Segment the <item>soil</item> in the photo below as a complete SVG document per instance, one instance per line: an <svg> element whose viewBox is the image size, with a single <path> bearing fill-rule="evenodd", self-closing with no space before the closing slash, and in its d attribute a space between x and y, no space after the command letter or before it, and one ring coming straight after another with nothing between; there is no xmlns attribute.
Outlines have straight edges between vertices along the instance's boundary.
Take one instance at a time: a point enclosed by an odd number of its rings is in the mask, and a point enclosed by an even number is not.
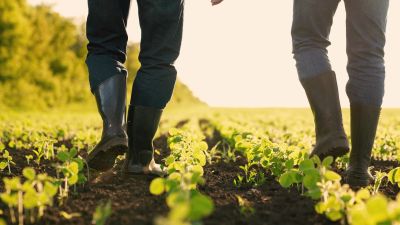
<svg viewBox="0 0 400 225"><path fill-rule="evenodd" d="M328 221L324 216L316 213L314 209L315 202L309 198L301 195L296 188L287 189L283 188L276 182L274 177L267 174L265 184L256 188L238 188L234 186L233 181L240 172L239 166L245 164L245 160L239 157L235 162L228 163L222 162L214 163L205 167L205 174L206 184L199 188L203 193L211 197L215 204L215 210L212 215L202 221L207 225L243 225L247 224L256 225L320 225L341 224ZM115 225L133 224L142 225L153 224L154 219L158 216L165 216L168 212L168 208L165 202L165 196L154 196L150 194L148 189L152 178L144 176L125 176L119 172L120 161L114 169L102 174L98 174L96 179L86 186L78 190L76 194L72 194L63 204L57 207L58 203L46 210L42 219L34 225L90 225L93 213L99 203L111 200L112 204L112 214L106 224ZM27 165L24 150L12 150L11 154L16 164L12 167L13 175L21 175L22 169ZM168 155L167 140L165 135L155 140L155 147L160 150L160 154L156 156L156 161L160 162L160 160ZM50 161L42 161L39 167L34 163L30 163L37 171L49 173L55 177L55 172ZM211 149L222 137L214 130L206 139ZM373 161L375 168L386 171L397 163ZM398 193L399 189L392 185L387 185L381 189L387 195L393 197ZM60 212L79 213L79 216L68 219L62 216ZM242 212L238 200L238 195L245 203L247 212ZM207 121L203 120L199 123L205 130L208 126ZM4 204L0 202L0 209L4 209L6 216L8 212ZM4 171L0 177L9 176ZM185 120L178 125L183 126ZM0 192L4 187L0 186Z"/></svg>

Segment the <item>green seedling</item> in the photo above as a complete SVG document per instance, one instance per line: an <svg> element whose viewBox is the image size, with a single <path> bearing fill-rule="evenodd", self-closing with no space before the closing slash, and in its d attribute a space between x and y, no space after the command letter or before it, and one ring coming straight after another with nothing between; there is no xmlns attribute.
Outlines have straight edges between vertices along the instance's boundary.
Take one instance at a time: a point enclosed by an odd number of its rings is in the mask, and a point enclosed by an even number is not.
<svg viewBox="0 0 400 225"><path fill-rule="evenodd" d="M56 194L58 188L53 179L46 174L36 174L35 170L31 168L24 168L23 175L26 181L22 184L19 177L9 178L3 178L5 188L5 192L1 193L0 197L3 202L8 206L12 223L18 222L19 225L23 225L26 217L28 218L30 223L33 223L43 216L45 208L53 204L53 198Z"/></svg>
<svg viewBox="0 0 400 225"><path fill-rule="evenodd" d="M392 169L387 175L389 182L395 185L396 183L399 188L400 186L400 167L398 167L393 169Z"/></svg>
<svg viewBox="0 0 400 225"><path fill-rule="evenodd" d="M32 155L29 155L25 156L28 166L30 164L30 160L34 159L33 158L33 156Z"/></svg>
<svg viewBox="0 0 400 225"><path fill-rule="evenodd" d="M93 215L92 224L95 225L105 225L108 218L111 216L112 212L111 201L107 201L109 202L99 204L96 208L94 213Z"/></svg>
<svg viewBox="0 0 400 225"><path fill-rule="evenodd" d="M206 216L210 215L214 208L212 200L208 197L200 193L197 189L198 185L204 184L203 174L204 174L203 168L207 161L206 152L208 148L207 144L203 140L203 136L191 131L193 124L189 123L188 128L176 129L171 129L169 133L168 143L172 153L164 160L168 174L167 178L157 178L152 181L150 185L150 193L156 195L167 194L167 204L170 209L168 216L156 219L156 224L164 225L167 224L177 224L182 225L191 224L195 224Z"/></svg>
<svg viewBox="0 0 400 225"><path fill-rule="evenodd" d="M8 153L10 152L6 150L4 145L1 142L0 145L0 170L2 171L6 168L8 168L8 174L11 174L11 164L14 165L16 165L14 164L12 156Z"/></svg>
<svg viewBox="0 0 400 225"><path fill-rule="evenodd" d="M378 171L376 172L375 173L375 181L373 186L372 187L372 191L373 195L378 194L379 190L379 189L381 186L384 179L384 178L388 177L388 174L384 172Z"/></svg>
<svg viewBox="0 0 400 225"><path fill-rule="evenodd" d="M238 199L238 203L240 210L241 214L247 217L253 215L255 213L255 209L254 209L249 201L245 199L238 195L236 195L237 201Z"/></svg>
<svg viewBox="0 0 400 225"><path fill-rule="evenodd" d="M63 198L68 197L69 193L69 186L73 186L76 192L76 184L82 184L86 183L87 179L83 173L85 162L80 156L77 156L77 149L73 148L69 151L60 151L57 155L57 159L61 161L61 164L56 165L57 173L57 178L61 179L64 187L60 186L60 197ZM87 169L88 178L89 176L89 170ZM60 176L62 173L63 177Z"/></svg>

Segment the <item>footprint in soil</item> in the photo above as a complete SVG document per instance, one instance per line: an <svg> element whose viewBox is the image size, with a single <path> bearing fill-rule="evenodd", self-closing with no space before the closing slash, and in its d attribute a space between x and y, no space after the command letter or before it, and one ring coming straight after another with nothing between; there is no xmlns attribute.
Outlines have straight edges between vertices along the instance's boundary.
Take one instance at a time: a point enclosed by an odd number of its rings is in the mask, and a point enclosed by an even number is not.
<svg viewBox="0 0 400 225"><path fill-rule="evenodd" d="M112 214L106 223L112 225L129 224L148 225L153 224L154 219L160 216L166 215L168 211L164 196L154 196L149 191L149 186L153 178L145 175L126 175L121 172L121 162L118 162L116 167L108 171L90 175L93 177L87 187L76 195L69 197L61 207L52 207L47 211L42 221L36 225L81 225L92 224L92 216L95 209L100 203L110 200L112 204ZM64 211L69 214L78 213L81 215L68 220L59 215Z"/></svg>

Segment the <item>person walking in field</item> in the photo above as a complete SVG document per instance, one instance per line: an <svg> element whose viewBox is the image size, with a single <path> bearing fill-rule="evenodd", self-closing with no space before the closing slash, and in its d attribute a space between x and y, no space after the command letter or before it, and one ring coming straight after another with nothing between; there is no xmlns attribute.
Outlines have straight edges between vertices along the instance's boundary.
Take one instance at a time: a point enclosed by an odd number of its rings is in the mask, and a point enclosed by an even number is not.
<svg viewBox="0 0 400 225"><path fill-rule="evenodd" d="M95 96L99 112L103 121L103 130L101 140L90 153L87 158L89 167L101 171L111 169L114 165L117 156L127 153L123 169L125 173L163 175L164 172L154 160L153 140L164 108L171 97L177 74L174 63L180 52L183 22L184 0L137 0L140 24L142 33L139 58L141 66L134 81L126 124L126 111L127 71L124 65L126 58L126 50L128 37L126 29L131 0L88 0L89 11L87 22L88 53L86 62L88 67L91 91ZM212 5L218 4L224 0L211 0Z"/></svg>
<svg viewBox="0 0 400 225"><path fill-rule="evenodd" d="M346 91L350 101L351 115L351 145L350 160L345 179L348 184L353 187L359 187L366 186L372 182L373 178L368 169L370 162L372 149L376 133L384 92L385 69L384 60L385 32L389 0L344 0L347 17L346 23L347 33L347 47L348 63L347 68L349 79L346 87ZM341 0L294 0L294 5L292 31L293 52L300 81L305 91L314 115L316 135L316 144L311 154L323 158L327 156L339 157L348 153L349 149L348 141L343 127L341 110L335 73L331 67L326 48L330 45L329 36L334 14Z"/></svg>

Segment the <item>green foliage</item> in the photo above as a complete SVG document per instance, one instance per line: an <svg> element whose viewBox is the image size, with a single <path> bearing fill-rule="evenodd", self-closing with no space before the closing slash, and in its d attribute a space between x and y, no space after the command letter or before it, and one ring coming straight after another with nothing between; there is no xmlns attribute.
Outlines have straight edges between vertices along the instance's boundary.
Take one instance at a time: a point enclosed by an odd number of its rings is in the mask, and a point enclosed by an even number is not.
<svg viewBox="0 0 400 225"><path fill-rule="evenodd" d="M112 212L111 201L108 201L108 202L100 204L97 206L93 215L93 217L92 224L97 225L105 225L108 218L111 216Z"/></svg>
<svg viewBox="0 0 400 225"><path fill-rule="evenodd" d="M4 144L1 143L1 140L0 143L0 171L5 170L3 169L8 168L8 174L11 174L11 164L16 164L13 161L13 159L9 152L9 151L6 150Z"/></svg>
<svg viewBox="0 0 400 225"><path fill-rule="evenodd" d="M197 189L198 185L204 184L203 174L204 174L203 168L206 164L207 160L206 155L208 148L207 144L203 141L204 137L201 133L196 119L193 119L181 129L172 128L169 132L168 142L171 152L169 156L164 159L167 169L168 177L164 178L157 178L152 181L150 185L150 192L155 195L160 195L167 192L167 205L171 208L168 217L157 219L156 224L187 224L198 221L211 214L214 208L214 204L210 198L200 193Z"/></svg>
<svg viewBox="0 0 400 225"><path fill-rule="evenodd" d="M78 26L70 19L65 18L53 11L50 6L44 5L33 7L27 4L25 0L1 0L0 5L0 90L0 107L14 109L32 109L41 110L51 108L65 107L69 105L87 105L94 108L94 99L90 92L87 72L85 61L87 52L86 48L87 42L84 25ZM138 60L139 44L128 44L128 58L126 66L130 75L128 79L129 83L128 87L131 87L140 65ZM198 104L199 100L195 98L186 86L178 81L172 100L173 104Z"/></svg>
<svg viewBox="0 0 400 225"><path fill-rule="evenodd" d="M240 175L233 181L237 187L247 182L246 173L253 177L266 172L273 174L284 188L301 185L304 194L317 201L315 208L316 212L324 215L332 221L339 221L343 223L347 220L351 224L369 224L373 225L392 224L398 224L400 219L399 212L399 204L400 194L396 202L382 195L377 194L384 178L388 177L389 182L399 185L400 179L399 168L395 168L388 173L376 172L376 181L373 186L354 192L347 184L341 185L341 176L330 168L333 163L342 168L348 163L348 157L344 156L334 161L332 157L328 157L322 160L315 156L310 159L308 152L312 144L307 139L308 131L304 131L304 121L294 119L292 113L289 121L279 121L275 118L268 118L270 122L266 122L265 118L259 119L253 115L236 115L231 117L226 114L219 114L209 117L225 141L239 154L247 160L247 164L240 167L244 172L245 176ZM387 133L378 133L376 146L373 151L373 155L381 159L398 159L399 151L394 140L398 140L398 130L388 129ZM251 173L250 167L255 165L260 166L264 169L253 170ZM302 123L300 127L295 121ZM306 129L313 128L310 124ZM386 120L386 122L394 120Z"/></svg>
<svg viewBox="0 0 400 225"><path fill-rule="evenodd" d="M83 184L87 182L87 178L84 174L84 168L85 162L80 156L76 156L78 152L76 148L73 148L69 151L59 151L57 154L57 159L62 162L56 166L58 179L60 177L60 173L64 174L62 179L64 183L64 189L59 189L61 190L60 197L64 198L68 197L69 193L69 186L74 186L75 188L77 184ZM88 167L86 171L89 171Z"/></svg>
<svg viewBox="0 0 400 225"><path fill-rule="evenodd" d="M30 215L29 221L32 223L42 217L45 209L53 204L53 197L57 194L58 186L53 178L44 173L42 174L36 174L34 169L28 167L23 169L23 175L26 181L22 183L19 177L9 178L4 178L3 180L5 188L4 192L0 194L0 198L9 208L11 216L11 220L14 224L17 220L15 213L16 208L17 210L19 224L24 224L24 215Z"/></svg>
<svg viewBox="0 0 400 225"><path fill-rule="evenodd" d="M85 40L83 33L79 33L73 22L60 16L49 7L44 5L33 7L26 4L25 0L3 1L0 5L0 73L0 86L2 90L0 97L2 104L10 108L29 108L42 109L59 106L74 102L84 102L90 98L90 93L87 89L87 79L83 55L73 46L84 45Z"/></svg>

